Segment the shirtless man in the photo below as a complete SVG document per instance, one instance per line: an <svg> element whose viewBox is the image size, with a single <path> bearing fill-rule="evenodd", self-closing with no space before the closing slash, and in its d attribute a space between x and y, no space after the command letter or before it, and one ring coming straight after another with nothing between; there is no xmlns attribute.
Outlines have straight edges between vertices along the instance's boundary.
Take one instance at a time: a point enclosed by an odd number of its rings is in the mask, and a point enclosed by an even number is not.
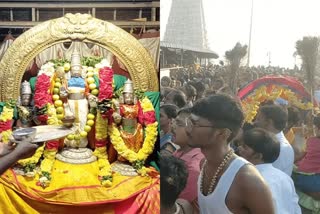
<svg viewBox="0 0 320 214"><path fill-rule="evenodd" d="M191 115L186 121L187 127L186 131L190 139L188 143L190 147L200 148L206 159L202 165L202 169L198 181L198 199L201 213L206 214L220 214L235 213L239 214L246 213L262 213L271 214L275 213L271 193L266 183L255 167L242 158L234 154L230 146L230 141L235 137L243 122L244 118L240 104L231 97L227 95L219 94L201 100L195 104L191 111Z"/></svg>

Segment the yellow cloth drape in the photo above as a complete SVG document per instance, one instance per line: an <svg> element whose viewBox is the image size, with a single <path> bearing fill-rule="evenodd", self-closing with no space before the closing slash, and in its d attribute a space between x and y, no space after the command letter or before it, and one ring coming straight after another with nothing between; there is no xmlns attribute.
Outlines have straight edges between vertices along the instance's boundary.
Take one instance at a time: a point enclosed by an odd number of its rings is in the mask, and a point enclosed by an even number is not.
<svg viewBox="0 0 320 214"><path fill-rule="evenodd" d="M44 189L37 185L38 177L31 179L16 174L11 170L6 171L0 178L0 213L66 213L82 213L86 210L91 213L114 213L114 206L117 202L122 203L148 189L158 182L159 178L143 177L139 176L129 177L116 174L113 175L113 186L108 188L101 186L98 176L98 164L95 162L89 164L75 165L64 163L56 160L53 167L52 176L52 180L50 186Z"/></svg>

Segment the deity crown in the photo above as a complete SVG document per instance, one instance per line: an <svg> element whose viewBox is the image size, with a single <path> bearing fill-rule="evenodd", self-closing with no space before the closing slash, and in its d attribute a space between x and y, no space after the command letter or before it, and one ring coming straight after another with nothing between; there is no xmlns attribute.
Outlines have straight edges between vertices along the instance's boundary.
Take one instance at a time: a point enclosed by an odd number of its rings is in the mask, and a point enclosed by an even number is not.
<svg viewBox="0 0 320 214"><path fill-rule="evenodd" d="M81 62L80 54L78 50L77 51L77 47L73 52L71 56L71 75L74 76L81 76L82 69Z"/></svg>
<svg viewBox="0 0 320 214"><path fill-rule="evenodd" d="M133 87L133 83L129 78L124 84L123 94L124 93L133 93L134 91Z"/></svg>

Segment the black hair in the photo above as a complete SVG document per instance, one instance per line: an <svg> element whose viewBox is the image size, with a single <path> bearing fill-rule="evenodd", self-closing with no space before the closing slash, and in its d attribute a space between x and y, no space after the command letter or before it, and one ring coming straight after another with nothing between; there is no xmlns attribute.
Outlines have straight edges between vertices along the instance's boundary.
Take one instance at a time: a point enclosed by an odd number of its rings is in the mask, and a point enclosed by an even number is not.
<svg viewBox="0 0 320 214"><path fill-rule="evenodd" d="M173 206L178 197L185 187L187 182L188 176L188 171L184 161L173 156L169 156L165 155L160 157L160 165L161 169L160 184L161 188L160 189L160 194L161 206L168 208Z"/></svg>
<svg viewBox="0 0 320 214"><path fill-rule="evenodd" d="M190 107L186 107L181 109L180 109L177 114L177 115L185 113L186 114L191 114L191 108Z"/></svg>
<svg viewBox="0 0 320 214"><path fill-rule="evenodd" d="M218 93L214 90L206 90L205 93L205 97L210 96L217 94Z"/></svg>
<svg viewBox="0 0 320 214"><path fill-rule="evenodd" d="M250 130L254 128L255 128L254 124L249 123L245 122L242 128L243 130L243 132L249 131Z"/></svg>
<svg viewBox="0 0 320 214"><path fill-rule="evenodd" d="M184 88L185 93L188 98L192 97L197 95L197 91L195 87L188 83L188 84L185 85Z"/></svg>
<svg viewBox="0 0 320 214"><path fill-rule="evenodd" d="M175 90L169 87L162 87L161 85L160 93L160 97L161 101L173 90Z"/></svg>
<svg viewBox="0 0 320 214"><path fill-rule="evenodd" d="M221 78L217 78L213 80L213 83L217 83L221 84L221 88L225 83L224 80Z"/></svg>
<svg viewBox="0 0 320 214"><path fill-rule="evenodd" d="M199 81L195 83L192 85L196 88L197 92L204 92L206 88L205 87L204 83L203 83Z"/></svg>
<svg viewBox="0 0 320 214"><path fill-rule="evenodd" d="M180 108L184 107L187 103L186 97L184 93L183 92L179 90L173 89L172 91L167 94L167 97L171 96L173 97L173 101L175 105L176 105Z"/></svg>
<svg viewBox="0 0 320 214"><path fill-rule="evenodd" d="M227 141L231 141L237 134L244 121L244 115L240 103L232 97L228 95L224 94L218 94L211 96L202 99L195 103L195 104L192 108L191 112L196 115L204 118L210 121L214 125L218 128L227 128L231 130L232 134Z"/></svg>
<svg viewBox="0 0 320 214"><path fill-rule="evenodd" d="M163 76L165 77L162 77L160 81L161 85L161 87L169 87L171 82L171 78L167 76Z"/></svg>
<svg viewBox="0 0 320 214"><path fill-rule="evenodd" d="M265 105L267 106L263 106L260 108L260 112L268 119L271 119L273 122L273 127L279 131L283 131L286 127L288 119L288 113L285 108L278 105Z"/></svg>
<svg viewBox="0 0 320 214"><path fill-rule="evenodd" d="M170 104L165 104L160 106L160 110L163 110L168 117L169 119L176 118L178 110L178 107L176 105Z"/></svg>
<svg viewBox="0 0 320 214"><path fill-rule="evenodd" d="M278 157L280 153L280 143L267 131L263 129L259 128L255 128L250 130L243 133L243 143L250 147L252 149L257 153L261 153L263 157L262 157L264 162L267 163L273 163Z"/></svg>
<svg viewBox="0 0 320 214"><path fill-rule="evenodd" d="M288 112L288 125L293 126L297 126L300 124L298 124L301 120L299 109L295 107L291 106L287 108Z"/></svg>

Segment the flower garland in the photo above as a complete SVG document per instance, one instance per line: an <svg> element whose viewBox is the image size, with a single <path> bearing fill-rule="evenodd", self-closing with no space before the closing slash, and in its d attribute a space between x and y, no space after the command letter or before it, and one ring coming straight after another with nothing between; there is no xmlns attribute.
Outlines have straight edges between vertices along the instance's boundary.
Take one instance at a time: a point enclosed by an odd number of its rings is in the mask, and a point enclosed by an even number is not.
<svg viewBox="0 0 320 214"><path fill-rule="evenodd" d="M34 100L35 106L39 109L40 109L44 107L49 103L53 104L52 103L52 99L49 92L51 84L51 77L44 73L38 76L37 79L35 86L35 91Z"/></svg>
<svg viewBox="0 0 320 214"><path fill-rule="evenodd" d="M57 100L51 95L52 89L54 85L55 87L52 91L56 94L60 92L56 90L58 85L55 81L53 81L55 75L54 63L49 62L42 66L38 76L37 81L35 85L35 97L34 95L35 106L41 111L37 118L42 124L55 125L61 124L61 122L57 116L57 111L55 107L59 107L61 105L57 105ZM58 151L59 141L48 141L45 145L42 150L41 150L33 156L29 160L22 162L22 164L26 170L32 169L32 167L38 162L40 158L43 152L44 161L43 159L40 166L40 177L38 182L43 188L49 185L51 179L51 175L52 167L54 163L55 159L55 155Z"/></svg>
<svg viewBox="0 0 320 214"><path fill-rule="evenodd" d="M142 148L136 153L128 148L122 138L120 132L117 127L114 123L108 128L111 142L116 150L119 154L130 162L137 170L139 174L143 175L143 176L147 174L148 170L143 166L146 159L152 152L154 148L154 144L155 144L158 132L157 130L158 124L155 118L155 114L154 109L150 100L146 97L142 100L141 104L143 111L145 126L146 124L145 131L145 137Z"/></svg>
<svg viewBox="0 0 320 214"><path fill-rule="evenodd" d="M7 105L3 107L3 110L0 115L0 133L2 137L1 141L5 143L8 143L9 141L9 139L12 133L11 125L13 120L14 113L14 109L8 105Z"/></svg>
<svg viewBox="0 0 320 214"><path fill-rule="evenodd" d="M48 148L48 144L47 144L43 154L44 158L44 160L42 160L40 167L41 171L39 180L37 184L43 187L43 188L48 187L51 181L51 173L55 159L55 156L58 150L54 145L52 149L50 149ZM58 141L53 141L52 144L54 144L58 145Z"/></svg>
<svg viewBox="0 0 320 214"><path fill-rule="evenodd" d="M108 133L108 118L102 115L102 112L98 110L96 117L95 136L96 142L96 146L95 150L93 154L98 158L99 173L98 175L102 185L108 187L112 186L112 172L110 162L109 164L106 148ZM104 67L99 69L99 83L100 85L98 94L98 100L101 101L110 100L113 95L113 70L108 67Z"/></svg>
<svg viewBox="0 0 320 214"><path fill-rule="evenodd" d="M304 103L298 98L296 94L289 89L278 86L273 85L271 88L271 92L269 94L266 86L259 87L261 88L256 89L254 93L243 100L242 101L243 111L244 109L245 115L245 120L250 123L253 121L256 115L260 105L262 103L265 101L270 100L274 101L278 98L282 98L286 100L292 104L292 105L296 106L301 109L305 110L309 110L313 108L313 104L311 102L305 103Z"/></svg>
<svg viewBox="0 0 320 214"><path fill-rule="evenodd" d="M98 159L99 173L98 175L102 185L108 187L112 186L112 175L111 166L108 160L107 152L106 150L106 146L102 146L104 147L96 147L94 152L93 153Z"/></svg>
<svg viewBox="0 0 320 214"><path fill-rule="evenodd" d="M59 142L60 141L53 141L48 141L45 146L45 148L43 154L44 159L41 163L40 168L40 176L39 180L40 184L42 187L46 187L50 184L51 178L51 174L53 163L54 165L55 157L56 153L58 152ZM60 121L58 119L56 115L56 110L53 104L48 103L47 105L47 109L49 117L47 121L48 126L49 125L58 125Z"/></svg>
<svg viewBox="0 0 320 214"><path fill-rule="evenodd" d="M43 153L45 145L43 145L37 149L35 153L32 157L20 160L18 162L22 167L23 165L23 169L27 177L34 177L36 173L35 169L37 164Z"/></svg>
<svg viewBox="0 0 320 214"><path fill-rule="evenodd" d="M100 69L99 74L100 93L98 95L98 100L101 101L108 99L111 99L113 95L113 70L109 67L104 67Z"/></svg>
<svg viewBox="0 0 320 214"><path fill-rule="evenodd" d="M111 186L112 184L112 173L110 164L108 160L108 156L106 150L107 139L108 129L107 131L108 124L108 120L103 118L100 112L98 110L96 120L96 131L95 135L96 141L96 146L95 150L93 154L98 158L99 173L98 175L102 185L107 186Z"/></svg>

